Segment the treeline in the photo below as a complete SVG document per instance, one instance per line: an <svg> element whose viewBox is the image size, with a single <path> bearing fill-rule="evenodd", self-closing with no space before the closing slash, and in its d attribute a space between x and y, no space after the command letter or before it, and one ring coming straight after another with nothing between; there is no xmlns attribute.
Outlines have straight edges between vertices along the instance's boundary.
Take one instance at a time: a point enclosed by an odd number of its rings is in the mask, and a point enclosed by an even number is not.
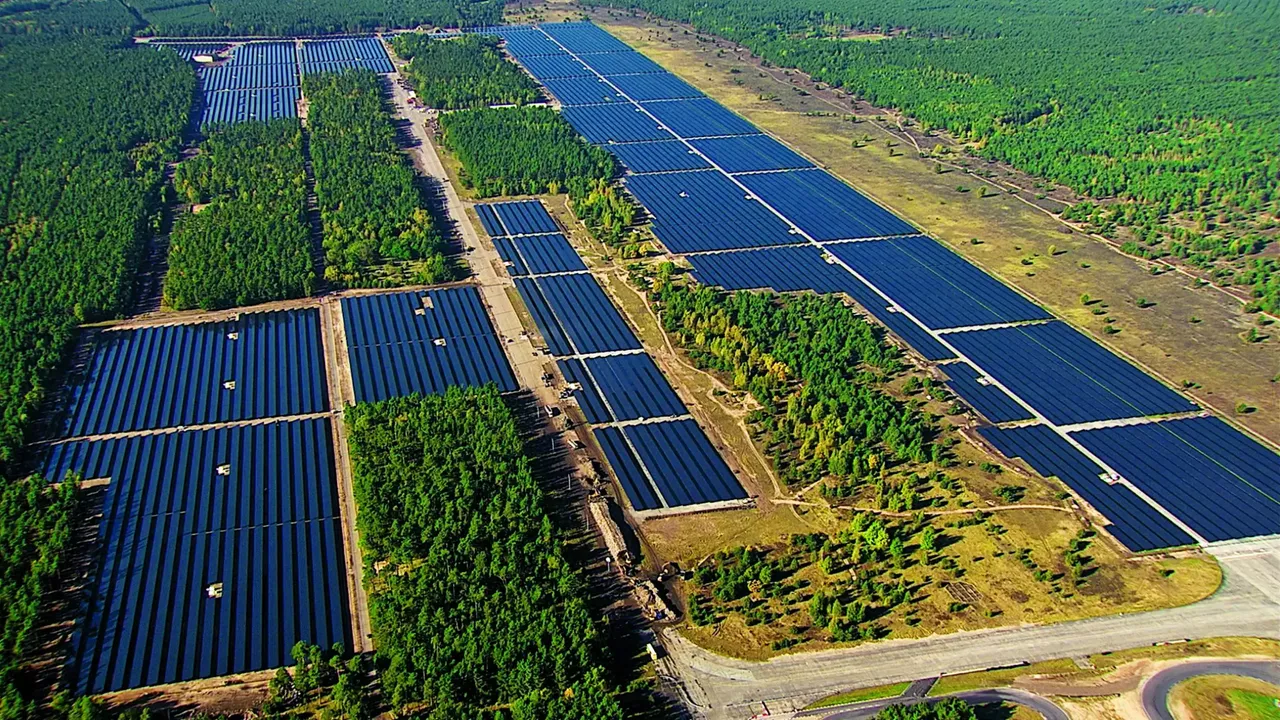
<svg viewBox="0 0 1280 720"><path fill-rule="evenodd" d="M422 199L409 159L398 146L390 115L384 104L380 78L369 70L305 76L302 87L309 104L307 120L316 193L321 211L326 266L324 279L339 286L364 287L394 284L379 273L381 264L414 262L414 283L427 284L451 279L454 271L444 255L445 243Z"/></svg>
<svg viewBox="0 0 1280 720"><path fill-rule="evenodd" d="M815 482L832 475L838 483L880 480L889 461L933 462L941 458L942 447L931 442L933 432L926 417L912 405L898 401L882 390L879 384L902 369L899 352L885 341L881 331L856 315L837 298L808 295L779 295L745 292L727 293L704 286L692 287L674 282L664 273L650 292L665 329L699 366L723 373L734 387L748 391L763 407L748 417L754 432L765 446L781 478L791 484Z"/></svg>
<svg viewBox="0 0 1280 720"><path fill-rule="evenodd" d="M66 482L52 489L40 476L0 483L0 717L5 720L37 717L37 700L24 691L20 676L22 664L37 645L36 630L42 599L56 586L65 553L73 541L73 535L82 516L82 497L75 482Z"/></svg>
<svg viewBox="0 0 1280 720"><path fill-rule="evenodd" d="M644 240L635 227L638 208L618 186L599 179L593 181L585 187L576 182L569 186L569 205L575 216L583 222L592 236L607 245L618 249L623 259L641 257Z"/></svg>
<svg viewBox="0 0 1280 720"><path fill-rule="evenodd" d="M606 720L622 717L622 711L606 682L601 640L584 601L584 588L563 557L560 538L546 512L546 500L533 475L511 412L493 386L477 389L450 388L446 395L401 398L349 408L347 419L371 616L384 696L393 708L426 705L426 718Z"/></svg>
<svg viewBox="0 0 1280 720"><path fill-rule="evenodd" d="M1280 213L1280 73L1280 36L1275 31L1275 3L1141 4L1083 0L1066 13L1052 0L1030 0L1013 11L1005 4L921 4L900 0L765 0L610 0L604 4L639 7L743 44L770 64L799 69L879 105L897 108L916 119L922 129L944 129L973 144L980 156L1003 161L1093 198L1134 202L1147 207L1141 227L1178 226L1196 212L1217 221L1213 233L1229 241L1271 225ZM876 42L848 42L849 31L879 31L893 36Z"/></svg>
<svg viewBox="0 0 1280 720"><path fill-rule="evenodd" d="M875 715L874 720L975 720L978 716L972 706L959 698L945 698L934 702L919 703L910 705L892 705L883 709Z"/></svg>
<svg viewBox="0 0 1280 720"><path fill-rule="evenodd" d="M402 58L409 61L406 72L422 102L429 107L448 110L485 107L491 105L520 105L536 101L540 95L537 86L529 76L513 63L504 58L500 52L497 38L491 36L469 35L448 39L435 39L416 33L396 35L391 42L393 50Z"/></svg>
<svg viewBox="0 0 1280 720"><path fill-rule="evenodd" d="M174 157L195 90L195 74L176 55L145 49L117 49L94 39L9 38L0 50L0 185L0 345L0 467L11 460L72 339L77 323L116 317L128 310L134 291L134 275L159 211L164 162Z"/></svg>
<svg viewBox="0 0 1280 720"><path fill-rule="evenodd" d="M609 153L588 143L555 111L542 107L467 110L445 114L440 119L443 145L454 153L462 163L461 182L479 197L526 194L558 193L567 188L587 189L593 180L610 179L616 172L615 161Z"/></svg>
<svg viewBox="0 0 1280 720"><path fill-rule="evenodd" d="M306 181L302 149L302 131L297 119L283 119L266 122L244 122L215 129L200 146L200 154L178 165L172 184L180 199L193 205L208 204L180 218L171 235L168 271L163 289L166 303L176 309L230 307L311 295L315 282L306 212Z"/></svg>

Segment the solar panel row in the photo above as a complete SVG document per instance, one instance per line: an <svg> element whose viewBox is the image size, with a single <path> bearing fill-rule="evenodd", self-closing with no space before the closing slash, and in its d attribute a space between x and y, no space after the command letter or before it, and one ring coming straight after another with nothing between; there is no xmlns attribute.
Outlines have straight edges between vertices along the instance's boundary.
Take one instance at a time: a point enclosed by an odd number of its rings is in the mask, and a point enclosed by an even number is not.
<svg viewBox="0 0 1280 720"><path fill-rule="evenodd" d="M480 207L487 207L493 210L502 231L496 234L513 236L559 232L559 227L539 201L532 200L495 203Z"/></svg>
<svg viewBox="0 0 1280 720"><path fill-rule="evenodd" d="M101 332L94 340L93 356L83 377L72 384L71 410L63 429L63 437L70 437L313 413L328 410L327 386L320 343L319 315L316 309L244 314L232 321Z"/></svg>
<svg viewBox="0 0 1280 720"><path fill-rule="evenodd" d="M225 90L261 89L298 87L300 83L295 64L272 65L254 65L242 66L229 63L219 66L198 69L202 88L206 93Z"/></svg>
<svg viewBox="0 0 1280 720"><path fill-rule="evenodd" d="M600 424L609 423L613 421L595 383L587 371L583 361L575 358L557 360L557 366L567 383L578 386L569 390L582 410L587 423Z"/></svg>
<svg viewBox="0 0 1280 720"><path fill-rule="evenodd" d="M736 173L805 168L813 167L811 162L767 135L742 135L729 137L697 139L689 142L726 173Z"/></svg>
<svg viewBox="0 0 1280 720"><path fill-rule="evenodd" d="M645 102L641 106L655 117L674 134L687 139L702 137L759 134L760 130L743 118L733 113L709 98L700 97L695 99L688 99Z"/></svg>
<svg viewBox="0 0 1280 720"><path fill-rule="evenodd" d="M584 77L549 78L541 81L545 87L565 106L588 106L613 103L626 103L618 92L602 80L594 76Z"/></svg>
<svg viewBox="0 0 1280 720"><path fill-rule="evenodd" d="M701 92L684 81L669 73L646 73L644 74L626 74L609 76L609 81L628 97L637 102L691 98L699 98L703 96Z"/></svg>
<svg viewBox="0 0 1280 720"><path fill-rule="evenodd" d="M377 73L394 73L394 67L381 41L375 37L325 40L308 40L302 42L300 55L303 72L310 73L339 71L343 69L354 68L367 69Z"/></svg>
<svg viewBox="0 0 1280 720"><path fill-rule="evenodd" d="M579 256L563 235L557 233L548 235L535 235L511 238L507 237L493 238L500 256L508 263L509 274L513 276L521 275L572 272L584 272L588 269Z"/></svg>
<svg viewBox="0 0 1280 720"><path fill-rule="evenodd" d="M663 140L671 140L675 137L666 130L661 128L655 120L634 105L617 103L617 104L565 107L561 115L591 142L603 145L618 143Z"/></svg>
<svg viewBox="0 0 1280 720"><path fill-rule="evenodd" d="M996 386L985 382L983 376L969 363L960 362L945 366L944 370L949 379L946 384L974 409L993 423L1001 423L1033 419L1033 414Z"/></svg>
<svg viewBox="0 0 1280 720"><path fill-rule="evenodd" d="M633 173L663 172L710 169L711 165L706 159L691 150L684 142L676 140L617 144L607 146L608 150Z"/></svg>
<svg viewBox="0 0 1280 720"><path fill-rule="evenodd" d="M561 23L547 23L540 26L543 31L566 49L575 54L631 51L630 47L593 24L584 22L565 22Z"/></svg>
<svg viewBox="0 0 1280 720"><path fill-rule="evenodd" d="M673 507L747 498L746 492L703 432L692 419L628 425L623 430L668 506Z"/></svg>
<svg viewBox="0 0 1280 720"><path fill-rule="evenodd" d="M549 79L575 77L594 77L595 75L587 66L567 54L541 55L521 57L517 56L518 60L535 79L544 82Z"/></svg>
<svg viewBox="0 0 1280 720"><path fill-rule="evenodd" d="M279 65L296 63L297 59L296 48L294 42L248 42L235 47L231 51L231 62L238 66L261 65Z"/></svg>
<svg viewBox="0 0 1280 720"><path fill-rule="evenodd" d="M581 60L598 73L607 77L635 74L666 74L666 70L656 63L640 53L633 50L623 52L583 55Z"/></svg>
<svg viewBox="0 0 1280 720"><path fill-rule="evenodd" d="M562 355L626 351L641 349L640 343L592 276L587 274L542 276L536 279L516 278L517 288L529 306L541 304L540 297L551 312L551 317L539 317L539 312L533 312L535 320L551 348L553 354ZM567 342L558 346L550 336L563 337Z"/></svg>
<svg viewBox="0 0 1280 720"><path fill-rule="evenodd" d="M183 59L189 62L193 61L196 55L215 55L228 47L225 43L170 43L159 42L150 44L159 49L167 48L174 51Z"/></svg>
<svg viewBox="0 0 1280 720"><path fill-rule="evenodd" d="M745 192L724 175L714 170L631 176L626 180L627 188L650 213L654 235L670 250L677 253L799 243L805 242L801 236L791 233L787 223Z"/></svg>
<svg viewBox="0 0 1280 720"><path fill-rule="evenodd" d="M625 421L672 416L685 416L689 412L648 354L637 354L586 358L585 366L614 420Z"/></svg>
<svg viewBox="0 0 1280 720"><path fill-rule="evenodd" d="M621 429L614 427L595 427L593 433L609 464L618 478L625 494L633 508L638 511L656 510L664 506L646 475L635 453L628 444Z"/></svg>
<svg viewBox="0 0 1280 720"><path fill-rule="evenodd" d="M356 400L360 402L375 401L416 393L432 394L444 392L450 386L476 386L493 383L503 392L518 389L517 381L484 309L477 289L470 287L343 298L341 302Z"/></svg>
<svg viewBox="0 0 1280 720"><path fill-rule="evenodd" d="M301 94L296 86L284 88L248 90L233 90L210 93L204 96L204 107L199 122L201 126L257 120L297 117L297 104Z"/></svg>
<svg viewBox="0 0 1280 720"><path fill-rule="evenodd" d="M738 178L764 201L789 219L811 237L818 241L909 234L917 231L911 225L893 215L826 171L813 169L743 175Z"/></svg>

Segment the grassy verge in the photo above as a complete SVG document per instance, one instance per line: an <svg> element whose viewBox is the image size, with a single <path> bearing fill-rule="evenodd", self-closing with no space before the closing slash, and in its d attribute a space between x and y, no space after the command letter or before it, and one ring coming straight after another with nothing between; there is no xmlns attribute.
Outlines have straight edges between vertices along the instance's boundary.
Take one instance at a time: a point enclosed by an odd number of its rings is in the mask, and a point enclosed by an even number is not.
<svg viewBox="0 0 1280 720"><path fill-rule="evenodd" d="M1175 687L1171 695L1171 706L1184 708L1188 716L1196 720L1274 720L1280 717L1280 687L1252 679L1226 675L1196 677Z"/></svg>
<svg viewBox="0 0 1280 720"><path fill-rule="evenodd" d="M830 696L809 705L804 709L818 709L872 700L900 696L911 684L907 682L898 683L855 690Z"/></svg>

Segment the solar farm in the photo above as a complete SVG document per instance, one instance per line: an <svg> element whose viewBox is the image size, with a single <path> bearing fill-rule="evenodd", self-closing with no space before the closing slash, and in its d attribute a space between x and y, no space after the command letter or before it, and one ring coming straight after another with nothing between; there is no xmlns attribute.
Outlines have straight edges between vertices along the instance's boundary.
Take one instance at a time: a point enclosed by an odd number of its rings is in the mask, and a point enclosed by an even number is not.
<svg viewBox="0 0 1280 720"><path fill-rule="evenodd" d="M538 201L516 201L476 205L477 216L494 245L558 367L633 509L644 515L742 505L747 499L747 493L623 318L544 207Z"/></svg>
<svg viewBox="0 0 1280 720"><path fill-rule="evenodd" d="M1110 533L1134 552L1280 533L1280 502L1274 480L1280 476L1280 456L1091 339L840 180L590 23L558 23L501 30L508 51L563 104L563 116L591 141L613 152L627 171L623 183L651 216L653 234L670 253L685 257L697 281L726 288L847 294L924 359L940 363L949 387L989 423L982 436L1008 457L1022 459L1045 476L1056 476L1108 520ZM533 280L525 288L554 353L579 353ZM619 433L601 432L601 442L622 476L637 466L622 454ZM1231 512L1210 513L1199 508L1207 497L1230 499Z"/></svg>

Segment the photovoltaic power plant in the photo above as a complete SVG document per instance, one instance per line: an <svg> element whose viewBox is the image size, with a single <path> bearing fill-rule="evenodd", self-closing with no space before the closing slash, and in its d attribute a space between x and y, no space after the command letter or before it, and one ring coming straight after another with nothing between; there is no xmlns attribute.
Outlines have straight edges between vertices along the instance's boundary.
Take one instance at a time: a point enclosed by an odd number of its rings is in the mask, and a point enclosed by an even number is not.
<svg viewBox="0 0 1280 720"><path fill-rule="evenodd" d="M61 436L72 437L309 414L329 410L318 313L314 308L288 311L244 313L230 321L105 331L94 337L85 375L71 384L70 410Z"/></svg>
<svg viewBox="0 0 1280 720"><path fill-rule="evenodd" d="M650 356L644 353L640 342L564 236L559 233L537 234L557 225L539 202L477 204L476 213L504 260L522 298L581 411L634 510L659 512L689 506L747 499L745 491ZM532 252L535 246L546 250L540 256ZM534 234L511 234L523 230Z"/></svg>
<svg viewBox="0 0 1280 720"><path fill-rule="evenodd" d="M1248 498L1265 511L1277 496L1260 477L1272 473L1280 455L1223 422L1200 434L1192 434L1187 416L1200 409L1183 396L1075 330L908 223L710 99L687 91L687 84L600 29L587 23L556 23L510 31L506 48L522 62L535 55L542 59L526 66L541 81L538 68L569 64L580 79L579 62L621 95L608 105L565 107L562 114L589 140L614 152L627 170L625 185L653 217L653 233L672 253L685 254L698 281L733 289L770 288L785 292L805 290L846 293L913 349L932 361L963 360L945 367L949 387L991 423L1039 421L1030 427L983 429L1006 456L1020 457L1042 474L1058 476L1109 521L1113 535L1132 550L1150 550L1217 538L1243 538L1278 530L1248 513L1230 524L1194 512L1176 493L1185 489L1185 467L1194 467L1224 485L1222 496ZM634 486L633 504L662 504L652 486L646 496L636 478L650 473L630 451L626 433L606 428L596 433L624 483ZM1168 458L1196 449L1181 465L1120 455L1125 436L1169 445ZM1233 465L1227 458L1251 457L1250 463ZM1087 452L1085 439L1099 448ZM1129 489L1139 487L1149 500Z"/></svg>
<svg viewBox="0 0 1280 720"><path fill-rule="evenodd" d="M493 383L503 392L517 390L517 381L475 287L466 287L367 295L342 298L341 306L356 402L371 402L414 393L431 394L443 393L450 386L478 386Z"/></svg>
<svg viewBox="0 0 1280 720"><path fill-rule="evenodd" d="M109 477L99 529L100 559L90 580L85 614L72 637L71 668L78 694L89 694L280 667L290 663L290 649L299 640L326 646L339 641L350 647L351 636L329 419L323 418L66 443L51 447L45 475L58 478L70 470L88 478Z"/></svg>
<svg viewBox="0 0 1280 720"><path fill-rule="evenodd" d="M364 69L383 74L394 72L394 67L381 41L375 37L317 40L302 40L300 48L300 60L303 73L338 72L351 69Z"/></svg>
<svg viewBox="0 0 1280 720"><path fill-rule="evenodd" d="M201 90L202 108L199 125L273 119L297 116L297 103L300 97L300 79L296 46L294 42L250 42L232 46L227 53L229 58L214 65L200 65L197 70Z"/></svg>

